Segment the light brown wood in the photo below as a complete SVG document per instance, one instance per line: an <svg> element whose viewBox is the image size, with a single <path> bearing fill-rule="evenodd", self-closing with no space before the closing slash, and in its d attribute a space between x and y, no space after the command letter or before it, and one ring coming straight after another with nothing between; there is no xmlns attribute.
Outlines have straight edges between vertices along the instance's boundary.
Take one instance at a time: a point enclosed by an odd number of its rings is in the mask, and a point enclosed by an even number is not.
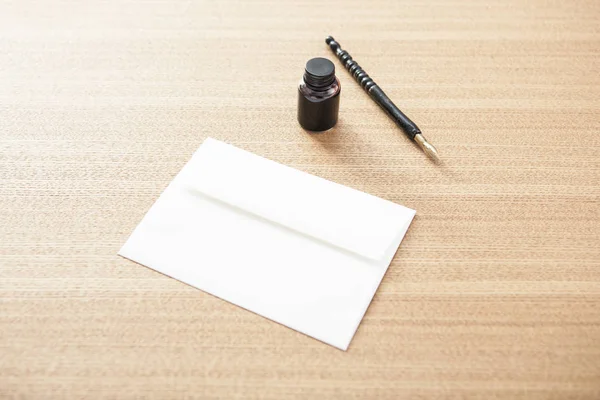
<svg viewBox="0 0 600 400"><path fill-rule="evenodd" d="M37 399L191 398L214 399L600 399L600 42L599 1L317 1L82 1L52 0L39 2L0 0L0 398ZM164 188L208 135L271 159L416 209L417 215L347 353L338 350L117 256L117 251ZM387 118L335 61L342 86L340 121L334 131L311 137L296 123L296 86L306 61L313 56L332 57L323 41L328 34L334 35L439 148L445 164L436 168Z"/></svg>

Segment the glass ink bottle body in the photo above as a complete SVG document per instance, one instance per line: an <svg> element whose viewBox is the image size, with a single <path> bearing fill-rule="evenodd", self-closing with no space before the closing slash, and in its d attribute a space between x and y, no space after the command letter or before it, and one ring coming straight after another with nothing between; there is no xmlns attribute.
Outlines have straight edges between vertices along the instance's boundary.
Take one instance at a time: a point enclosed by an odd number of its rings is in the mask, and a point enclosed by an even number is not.
<svg viewBox="0 0 600 400"><path fill-rule="evenodd" d="M304 74L299 83L298 88L298 121L303 128L309 131L324 131L333 127L337 122L338 117L341 88L340 83L335 74L335 67L333 63L327 59L323 58L313 58L307 62Z"/></svg>

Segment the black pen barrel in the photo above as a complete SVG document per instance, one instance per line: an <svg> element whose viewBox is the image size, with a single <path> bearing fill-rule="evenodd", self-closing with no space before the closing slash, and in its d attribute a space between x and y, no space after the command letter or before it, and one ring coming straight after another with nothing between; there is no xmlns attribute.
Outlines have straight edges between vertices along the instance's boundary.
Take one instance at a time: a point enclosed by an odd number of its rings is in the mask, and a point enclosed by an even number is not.
<svg viewBox="0 0 600 400"><path fill-rule="evenodd" d="M329 36L325 41L342 64L350 73L356 81L367 93L405 133L410 139L414 140L415 136L421 132L417 125L404 114L392 101L385 93L373 80L359 64L352 58L348 52L342 49L340 45L333 37Z"/></svg>

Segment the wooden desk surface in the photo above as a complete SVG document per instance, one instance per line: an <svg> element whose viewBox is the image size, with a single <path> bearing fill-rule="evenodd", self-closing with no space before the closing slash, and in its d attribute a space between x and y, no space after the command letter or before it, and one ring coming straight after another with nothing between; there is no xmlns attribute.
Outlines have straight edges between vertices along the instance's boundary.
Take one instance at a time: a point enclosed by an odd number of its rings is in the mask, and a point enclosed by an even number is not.
<svg viewBox="0 0 600 400"><path fill-rule="evenodd" d="M402 2L328 1L96 1L52 0L41 2L0 1L0 398L37 399L132 399L136 398L269 399L600 399L600 29L600 3L596 0L573 2L543 0ZM119 257L117 251L154 201L206 136L212 136L277 161L416 209L418 213L347 353L338 350ZM296 86L306 61L313 56L332 57L323 41L332 33L419 125L443 155L444 165L436 168L403 136L336 63L343 88L339 124L333 132L310 137L296 123Z"/></svg>

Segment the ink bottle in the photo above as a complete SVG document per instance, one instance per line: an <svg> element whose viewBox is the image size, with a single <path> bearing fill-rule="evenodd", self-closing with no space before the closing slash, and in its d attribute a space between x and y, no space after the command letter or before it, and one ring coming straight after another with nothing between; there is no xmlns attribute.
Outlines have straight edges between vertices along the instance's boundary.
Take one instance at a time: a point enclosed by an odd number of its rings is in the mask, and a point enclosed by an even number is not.
<svg viewBox="0 0 600 400"><path fill-rule="evenodd" d="M341 88L340 83L335 74L335 65L329 60L325 58L313 58L306 63L305 71L303 76L299 83L298 90L298 121L303 128L309 131L324 131L330 129L337 123Z"/></svg>

